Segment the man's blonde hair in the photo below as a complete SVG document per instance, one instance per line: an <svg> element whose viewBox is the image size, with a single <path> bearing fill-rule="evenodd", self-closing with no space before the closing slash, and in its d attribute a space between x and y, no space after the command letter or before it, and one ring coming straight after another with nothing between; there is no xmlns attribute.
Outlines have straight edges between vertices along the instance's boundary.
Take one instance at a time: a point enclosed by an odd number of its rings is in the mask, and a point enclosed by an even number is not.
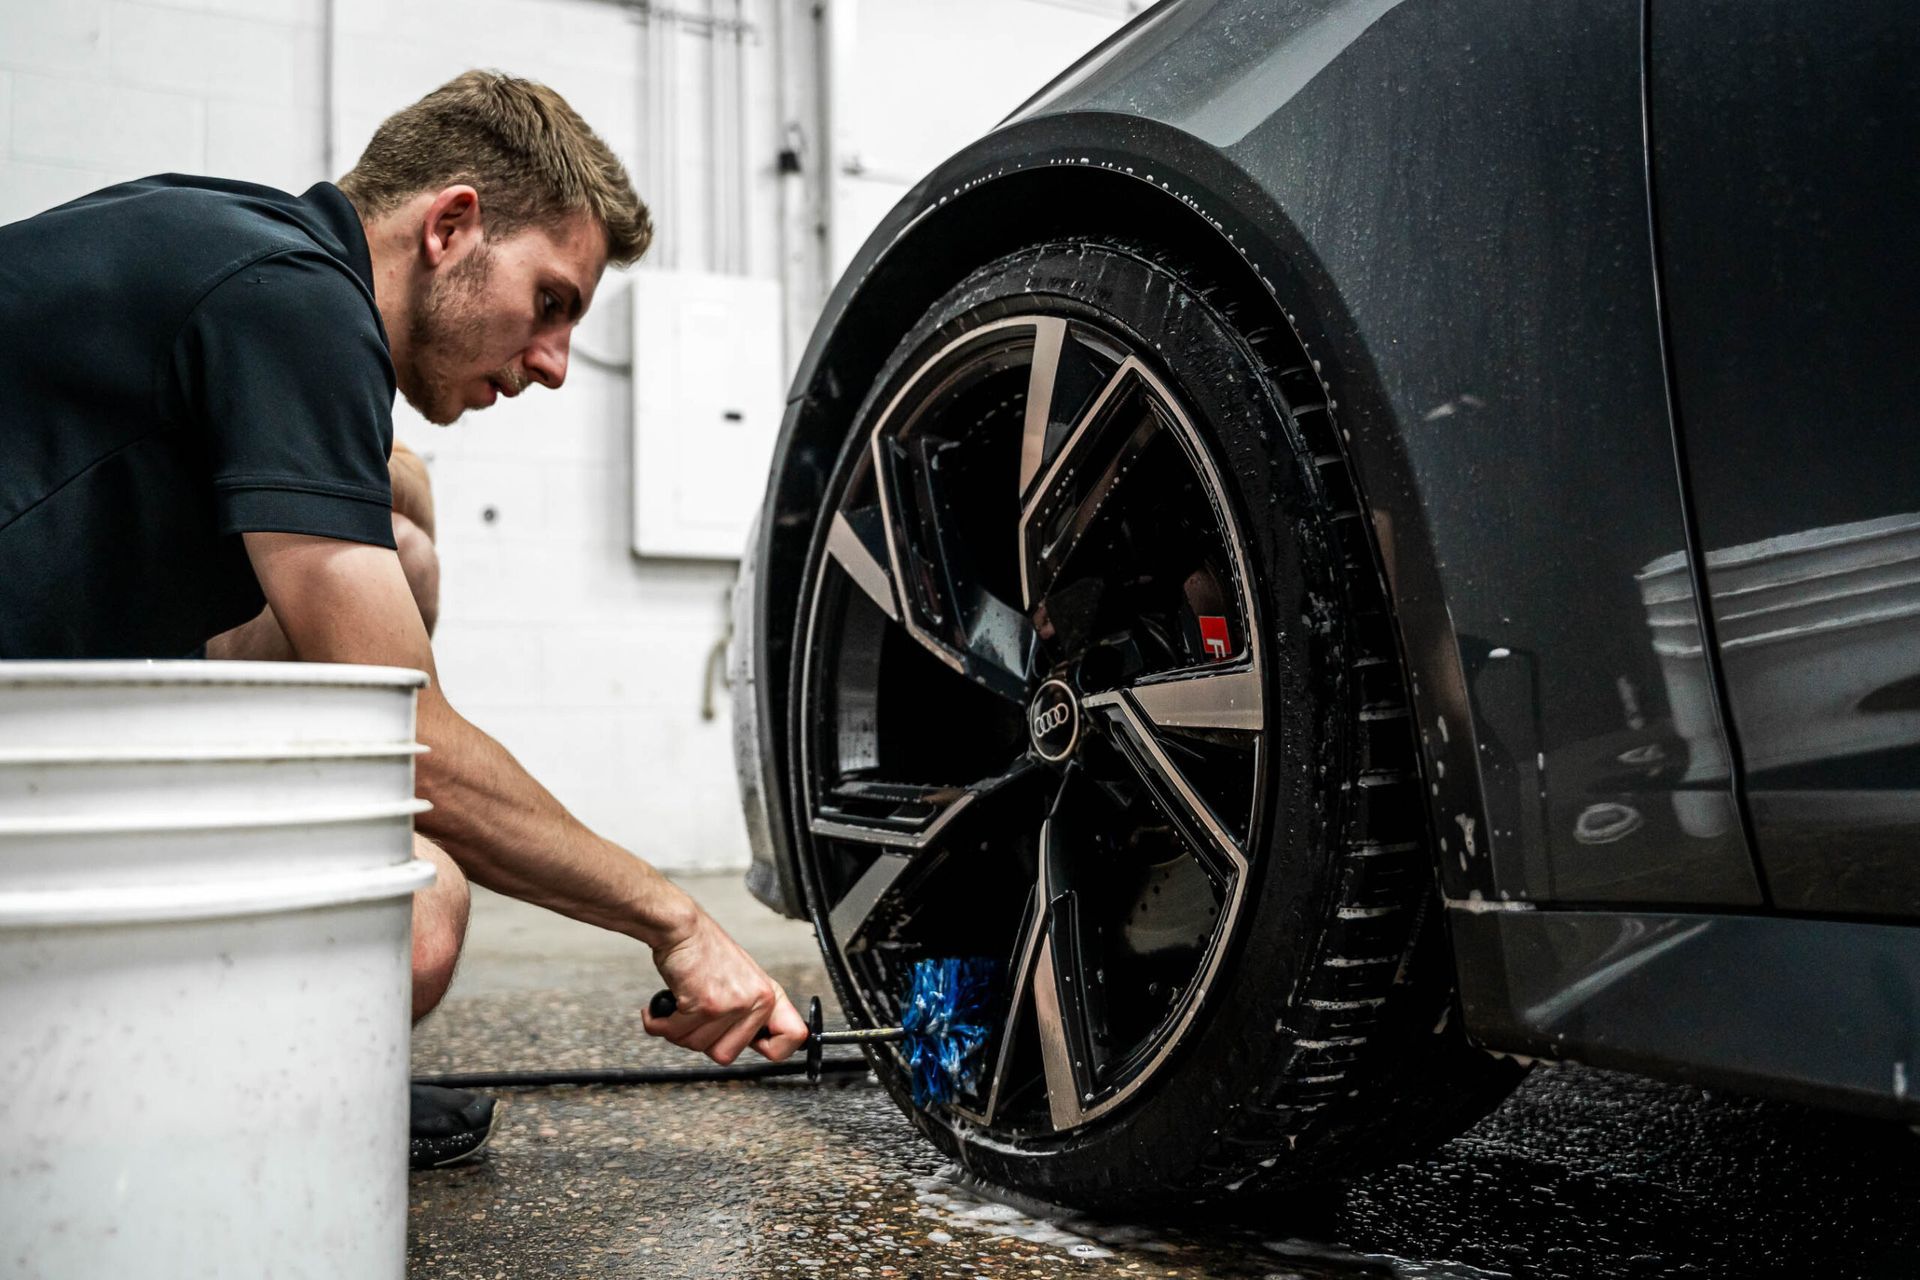
<svg viewBox="0 0 1920 1280"><path fill-rule="evenodd" d="M642 256L652 237L650 217L617 157L557 92L544 85L493 71L474 70L463 74L380 124L357 164L337 183L365 219L389 211L418 193L466 183L477 190L487 235L497 240L529 228L551 228L581 211L589 212L607 232L610 262L625 266Z"/></svg>

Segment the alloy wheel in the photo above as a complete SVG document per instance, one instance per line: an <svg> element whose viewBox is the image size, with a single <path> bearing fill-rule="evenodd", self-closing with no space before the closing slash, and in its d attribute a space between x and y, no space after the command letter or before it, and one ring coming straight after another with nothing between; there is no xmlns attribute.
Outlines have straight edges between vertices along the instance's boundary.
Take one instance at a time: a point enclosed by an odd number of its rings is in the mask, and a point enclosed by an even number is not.
<svg viewBox="0 0 1920 1280"><path fill-rule="evenodd" d="M796 719L807 869L821 930L856 1020L893 1022L914 961L942 955L988 956L998 965L985 1063L952 1112L978 1128L1017 1137L1072 1131L1148 1087L1185 1038L1242 920L1264 788L1266 683L1256 605L1242 540L1212 455L1155 362L1091 314L1001 315L941 343L905 375L838 474L813 574Z"/></svg>

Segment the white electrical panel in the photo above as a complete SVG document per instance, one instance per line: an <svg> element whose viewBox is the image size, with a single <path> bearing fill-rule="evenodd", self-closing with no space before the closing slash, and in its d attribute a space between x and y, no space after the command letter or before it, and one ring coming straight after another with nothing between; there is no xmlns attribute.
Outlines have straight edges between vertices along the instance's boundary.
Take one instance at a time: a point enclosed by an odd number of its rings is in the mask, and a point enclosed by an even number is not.
<svg viewBox="0 0 1920 1280"><path fill-rule="evenodd" d="M641 556L738 559L765 490L773 445L785 405L781 288L777 280L675 271L640 271L633 274L633 548Z"/></svg>

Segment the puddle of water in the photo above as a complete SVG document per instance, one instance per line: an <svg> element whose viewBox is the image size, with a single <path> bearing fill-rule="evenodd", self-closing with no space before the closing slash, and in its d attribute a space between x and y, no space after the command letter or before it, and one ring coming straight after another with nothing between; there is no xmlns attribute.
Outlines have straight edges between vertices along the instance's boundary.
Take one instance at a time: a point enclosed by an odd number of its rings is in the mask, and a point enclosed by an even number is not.
<svg viewBox="0 0 1920 1280"><path fill-rule="evenodd" d="M1119 1249L1167 1256L1190 1252L1193 1246L1176 1243L1144 1227L1089 1220L1060 1207L1032 1201L977 1182L953 1167L945 1175L915 1179L912 1184L919 1216L940 1224L926 1234L930 1241L946 1244L958 1233L1007 1236L1056 1250L1074 1259L1111 1259ZM1507 1273L1486 1271L1462 1263L1414 1261L1384 1254L1358 1253L1304 1239L1264 1240L1250 1233L1226 1245L1241 1244L1249 1255L1265 1250L1300 1268L1268 1273L1272 1280L1307 1280L1311 1277L1364 1276L1395 1280L1512 1280Z"/></svg>
<svg viewBox="0 0 1920 1280"><path fill-rule="evenodd" d="M1510 1273L1487 1271L1457 1262L1420 1262L1384 1254L1368 1253L1358 1254L1306 1240L1288 1239L1281 1241L1265 1241L1265 1248L1290 1260L1354 1270L1363 1274L1390 1275L1395 1280L1512 1280Z"/></svg>
<svg viewBox="0 0 1920 1280"><path fill-rule="evenodd" d="M1071 1257L1086 1259L1112 1258L1114 1251L1070 1228L1066 1222L1031 1216L1012 1205L985 1199L946 1177L916 1179L913 1184L919 1215L940 1222L943 1227L929 1233L929 1239L944 1243L951 1239L953 1229L995 1236L1005 1236L1059 1250Z"/></svg>

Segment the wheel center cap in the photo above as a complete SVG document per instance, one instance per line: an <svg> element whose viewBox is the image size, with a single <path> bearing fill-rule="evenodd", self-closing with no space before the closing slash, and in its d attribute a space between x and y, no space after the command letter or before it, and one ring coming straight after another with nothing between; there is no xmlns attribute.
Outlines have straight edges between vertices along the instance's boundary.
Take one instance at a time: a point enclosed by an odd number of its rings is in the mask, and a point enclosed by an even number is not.
<svg viewBox="0 0 1920 1280"><path fill-rule="evenodd" d="M1034 749L1045 761L1054 762L1063 760L1074 752L1080 733L1080 711L1078 701L1071 688L1061 680L1051 679L1042 684L1031 701L1029 711L1029 730Z"/></svg>

